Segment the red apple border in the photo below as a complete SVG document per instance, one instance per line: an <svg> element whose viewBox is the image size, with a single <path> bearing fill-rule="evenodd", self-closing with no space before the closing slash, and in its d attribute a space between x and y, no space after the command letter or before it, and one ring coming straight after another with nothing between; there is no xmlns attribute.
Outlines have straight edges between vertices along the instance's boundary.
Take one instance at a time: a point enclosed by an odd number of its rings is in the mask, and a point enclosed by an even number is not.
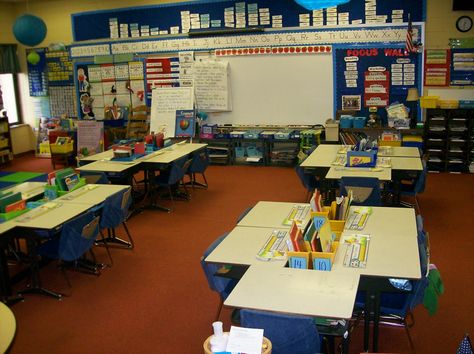
<svg viewBox="0 0 474 354"><path fill-rule="evenodd" d="M217 49L215 51L215 56L231 56L254 55L269 55L292 54L326 54L332 52L332 46L328 45L316 45L314 46L290 46L268 47L237 48Z"/></svg>

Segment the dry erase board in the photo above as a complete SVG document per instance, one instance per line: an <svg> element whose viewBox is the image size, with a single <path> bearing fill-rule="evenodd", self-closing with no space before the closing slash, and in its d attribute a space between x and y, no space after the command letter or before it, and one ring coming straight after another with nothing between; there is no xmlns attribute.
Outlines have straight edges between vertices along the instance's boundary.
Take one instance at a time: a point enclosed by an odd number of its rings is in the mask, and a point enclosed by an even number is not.
<svg viewBox="0 0 474 354"><path fill-rule="evenodd" d="M223 124L271 124L276 125L299 124L322 124L329 118L333 116L333 86L332 53L323 54L274 55L242 56L229 56L224 59L229 62L230 70L230 90L232 98L232 112L209 113L209 122Z"/></svg>

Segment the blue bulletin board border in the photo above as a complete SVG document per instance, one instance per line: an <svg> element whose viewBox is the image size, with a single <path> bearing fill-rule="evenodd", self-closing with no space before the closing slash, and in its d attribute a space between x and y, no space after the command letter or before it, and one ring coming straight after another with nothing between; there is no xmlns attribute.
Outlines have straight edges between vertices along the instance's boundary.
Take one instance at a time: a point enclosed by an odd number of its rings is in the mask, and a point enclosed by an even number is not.
<svg viewBox="0 0 474 354"><path fill-rule="evenodd" d="M179 26L181 35L181 11L189 11L194 14L208 14L210 21L221 20L221 26L213 29L232 29L224 25L224 10L237 4L257 4L257 8L269 8L270 16L277 15L282 15L282 28L299 27L299 14L311 14L311 11L305 9L292 0L254 0L250 2L229 0L202 0L200 1L189 1L182 3L169 3L150 6L121 8L117 9L94 11L72 14L71 19L73 38L75 42L102 39L110 39L109 18L116 18L119 24L124 23L128 24L135 23L140 26L147 25L151 28L156 27L168 30L172 27ZM424 22L426 18L426 0L421 1L405 0L376 0L376 16L387 16L387 22L379 24L386 26L392 24L391 20L392 10L403 10L403 22L408 22L409 13L413 22ZM365 24L365 0L351 0L350 2L337 7L338 13L349 12L350 20L359 19ZM271 28L271 23L260 27ZM247 7L244 15L248 17ZM147 37L138 37L142 39Z"/></svg>

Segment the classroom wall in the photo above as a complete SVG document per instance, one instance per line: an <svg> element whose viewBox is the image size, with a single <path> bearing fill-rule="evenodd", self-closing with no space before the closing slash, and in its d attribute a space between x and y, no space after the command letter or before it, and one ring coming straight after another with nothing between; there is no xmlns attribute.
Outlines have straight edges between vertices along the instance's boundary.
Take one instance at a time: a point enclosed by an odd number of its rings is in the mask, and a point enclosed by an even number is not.
<svg viewBox="0 0 474 354"><path fill-rule="evenodd" d="M474 37L474 29L472 29L468 32L464 33L457 31L456 26L456 20L463 15L467 15L474 19L474 11L452 11L452 0L427 0L427 17L425 30L426 38L425 48L430 49L443 49L448 48L450 38L457 38L455 39Z"/></svg>
<svg viewBox="0 0 474 354"><path fill-rule="evenodd" d="M41 17L46 23L48 30L47 36L41 46L46 46L51 43L58 42L71 43L72 39L71 20L71 13L137 6L155 5L161 3L180 2L175 0L104 0L100 1L92 0L75 1L63 0L30 1L28 12ZM449 38L461 38L474 37L474 29L464 34L457 31L455 25L456 20L459 16L467 14L474 18L474 12L452 12L452 0L427 0L426 42L424 47L429 49L440 48L447 48ZM0 3L0 42L15 42L11 29L15 18L26 11L26 4L22 3ZM21 74L19 78L21 95L20 99L23 117L25 123L35 126L34 101L29 96L27 74ZM19 50L22 72L26 73L25 47L20 45Z"/></svg>
<svg viewBox="0 0 474 354"><path fill-rule="evenodd" d="M15 5L12 3L8 3L0 2L0 43L15 43L16 41L13 35L12 31L12 27L14 22L15 17Z"/></svg>

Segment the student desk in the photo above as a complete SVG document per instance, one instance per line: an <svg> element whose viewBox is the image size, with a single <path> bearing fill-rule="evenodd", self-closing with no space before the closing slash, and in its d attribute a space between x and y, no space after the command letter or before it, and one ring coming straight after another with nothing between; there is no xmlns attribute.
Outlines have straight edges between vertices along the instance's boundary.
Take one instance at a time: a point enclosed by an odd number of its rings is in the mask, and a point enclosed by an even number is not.
<svg viewBox="0 0 474 354"><path fill-rule="evenodd" d="M265 201L259 201L237 225L240 226L261 227L276 228L290 228L292 225L285 225L284 222L294 206L301 206L305 207L310 205L306 203L273 202Z"/></svg>
<svg viewBox="0 0 474 354"><path fill-rule="evenodd" d="M304 168L328 168L332 166L332 162L334 161L336 156L344 145L335 145L319 144L316 148L301 164L300 166Z"/></svg>
<svg viewBox="0 0 474 354"><path fill-rule="evenodd" d="M16 193L21 192L23 200L27 200L32 199L41 195L44 193L44 186L47 184L44 182L25 182L18 184L8 188L3 189L2 192L9 192Z"/></svg>
<svg viewBox="0 0 474 354"><path fill-rule="evenodd" d="M146 167L149 167L155 165L167 165L177 160L207 147L208 144L200 143L178 143L172 145L168 147L157 151L149 155L144 156L141 160Z"/></svg>
<svg viewBox="0 0 474 354"><path fill-rule="evenodd" d="M377 178L381 181L391 181L392 177L391 168L375 168L355 167L331 166L325 177L328 179L333 179L338 180L344 177L370 177Z"/></svg>
<svg viewBox="0 0 474 354"><path fill-rule="evenodd" d="M54 200L58 202L71 203L89 204L93 206L103 203L105 199L117 193L130 188L130 186L126 185L88 184L63 196Z"/></svg>
<svg viewBox="0 0 474 354"><path fill-rule="evenodd" d="M53 230L69 220L83 213L92 207L93 205L89 203L75 203L61 202L54 200L17 217L11 221L18 227L25 228Z"/></svg>
<svg viewBox="0 0 474 354"><path fill-rule="evenodd" d="M420 157L420 152L418 148L416 147L393 147L379 146L378 154L381 156L396 157Z"/></svg>
<svg viewBox="0 0 474 354"><path fill-rule="evenodd" d="M15 336L16 330L16 321L14 315L8 306L0 302L0 323L2 324L0 328L0 353L7 353L7 349L8 349Z"/></svg>
<svg viewBox="0 0 474 354"><path fill-rule="evenodd" d="M327 317L348 319L352 317L354 302L358 285L359 277L354 274L335 273L280 267L276 268L269 262L251 266L225 301L224 304L228 306L306 315L320 317Z"/></svg>
<svg viewBox="0 0 474 354"><path fill-rule="evenodd" d="M421 274L418 250L415 210L407 208L390 208L374 207L366 225L362 231L345 230L341 236L342 240L354 233L370 234L368 259L366 268L353 268L343 266L343 260L346 247L342 241L335 257L332 270L328 273L314 270L284 270L285 261L261 261L256 258L257 253L271 234L268 228L237 226L206 259L207 262L230 264L251 265L224 303L229 306L278 311L304 315L338 317L347 318L351 317L358 284L363 283L367 296L366 307L373 315L374 324L373 347L377 351L380 298L381 291L386 289L387 278L398 278L421 279ZM321 279L326 279L325 291L337 300L339 291L342 291L342 303L332 303L332 308L318 309L309 301L298 301L302 304L294 305L291 300L312 292L304 290L314 286L305 282L309 279L315 282ZM364 348L368 349L370 316L366 316L364 337ZM279 296L288 287L295 287L291 295ZM304 275L312 272L325 273L324 277L320 275ZM326 296L322 287L317 289L317 293L323 292L322 297ZM346 283L356 282L354 286L344 287ZM317 302L319 298L313 296L312 302ZM276 297L275 304L271 298ZM272 280L266 282L265 278Z"/></svg>
<svg viewBox="0 0 474 354"><path fill-rule="evenodd" d="M113 156L113 151L114 150L110 149L105 151L91 155L87 156L85 156L79 159L79 163L82 165L84 163L89 163L102 160L109 160L114 157Z"/></svg>
<svg viewBox="0 0 474 354"><path fill-rule="evenodd" d="M257 253L271 235L273 229L266 227L258 227L236 226L219 245L205 259L206 262L248 266L258 264L265 263L265 261L258 260L256 257ZM273 267L281 268L287 261L284 260L276 260L268 262ZM276 229L288 231L290 230L287 228L281 227Z"/></svg>

